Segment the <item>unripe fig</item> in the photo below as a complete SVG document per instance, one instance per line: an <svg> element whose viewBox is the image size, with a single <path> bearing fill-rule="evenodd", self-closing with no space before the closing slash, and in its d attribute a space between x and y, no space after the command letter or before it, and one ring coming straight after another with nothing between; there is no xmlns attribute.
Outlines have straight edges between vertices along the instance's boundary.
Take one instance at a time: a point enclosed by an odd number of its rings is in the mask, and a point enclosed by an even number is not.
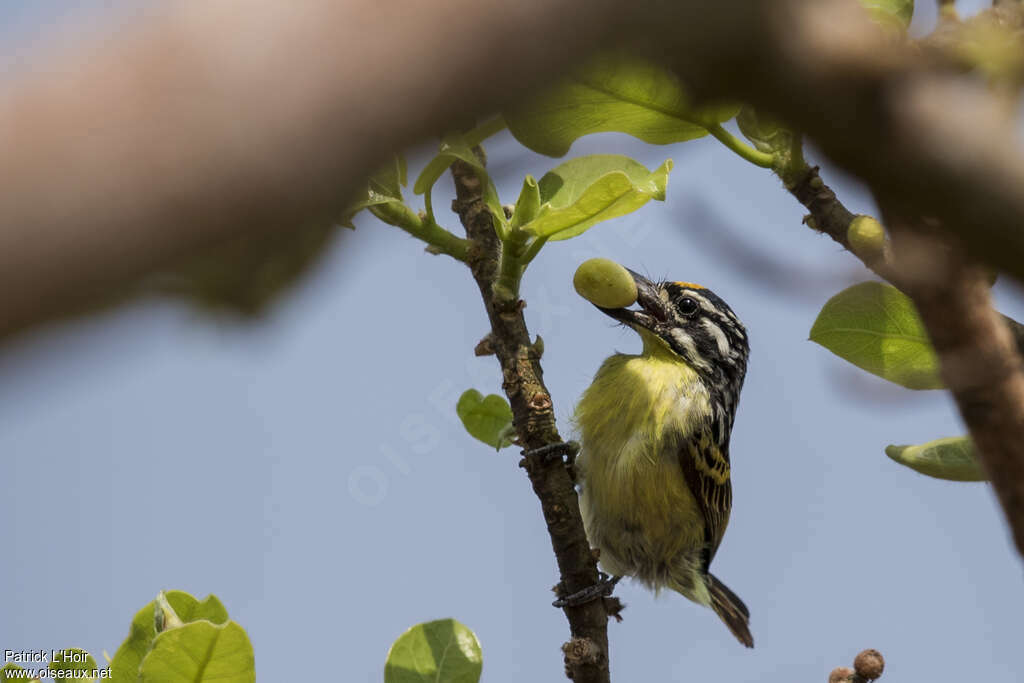
<svg viewBox="0 0 1024 683"><path fill-rule="evenodd" d="M636 302L638 293L636 284L629 272L622 266L612 260L604 258L594 258L586 261L577 268L573 280L575 291L592 303L603 308L621 308L629 306Z"/></svg>
<svg viewBox="0 0 1024 683"><path fill-rule="evenodd" d="M884 253L886 238L884 227L875 219L865 215L857 215L848 227L847 238L852 251L864 260L869 262L881 257Z"/></svg>

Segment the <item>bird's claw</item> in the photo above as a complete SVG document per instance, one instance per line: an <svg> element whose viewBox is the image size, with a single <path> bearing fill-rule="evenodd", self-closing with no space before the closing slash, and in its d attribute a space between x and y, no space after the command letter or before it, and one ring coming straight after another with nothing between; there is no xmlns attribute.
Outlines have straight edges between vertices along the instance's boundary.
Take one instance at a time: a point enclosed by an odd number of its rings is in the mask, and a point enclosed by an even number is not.
<svg viewBox="0 0 1024 683"><path fill-rule="evenodd" d="M616 584L621 580L622 576L610 576L603 572L599 572L599 579L597 583L567 596L561 597L552 602L553 606L557 608L561 608L580 605L601 598L610 596Z"/></svg>

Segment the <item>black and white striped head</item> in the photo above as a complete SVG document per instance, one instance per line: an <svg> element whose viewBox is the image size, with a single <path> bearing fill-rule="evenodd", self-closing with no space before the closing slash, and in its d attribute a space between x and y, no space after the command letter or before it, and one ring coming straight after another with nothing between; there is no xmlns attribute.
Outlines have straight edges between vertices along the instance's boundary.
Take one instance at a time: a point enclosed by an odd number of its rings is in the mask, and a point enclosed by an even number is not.
<svg viewBox="0 0 1024 683"><path fill-rule="evenodd" d="M708 384L738 394L745 375L749 350L749 346L746 330L728 304L708 289L696 284L687 282L652 282L630 270L638 289L638 310L598 308L609 316L638 330L646 330L662 340L681 360L698 372Z"/></svg>

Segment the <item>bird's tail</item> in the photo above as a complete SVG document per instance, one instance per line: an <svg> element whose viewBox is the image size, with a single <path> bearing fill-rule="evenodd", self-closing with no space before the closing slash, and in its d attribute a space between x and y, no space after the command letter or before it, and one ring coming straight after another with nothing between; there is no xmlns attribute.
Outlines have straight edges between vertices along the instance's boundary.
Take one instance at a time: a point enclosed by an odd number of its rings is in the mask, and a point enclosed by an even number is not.
<svg viewBox="0 0 1024 683"><path fill-rule="evenodd" d="M754 646L753 638L749 629L749 611L739 597L713 575L707 574L707 584L711 599L711 607L734 635L744 646L750 648Z"/></svg>

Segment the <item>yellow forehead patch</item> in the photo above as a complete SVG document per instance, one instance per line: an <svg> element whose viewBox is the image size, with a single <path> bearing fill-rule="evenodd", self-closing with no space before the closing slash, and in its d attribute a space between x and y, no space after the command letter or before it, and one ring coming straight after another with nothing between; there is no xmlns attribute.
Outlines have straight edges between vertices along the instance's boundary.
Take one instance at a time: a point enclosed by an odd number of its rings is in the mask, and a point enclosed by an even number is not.
<svg viewBox="0 0 1024 683"><path fill-rule="evenodd" d="M694 289L698 290L705 289L705 287L699 284L690 282L677 281L672 284L675 284L685 288Z"/></svg>

